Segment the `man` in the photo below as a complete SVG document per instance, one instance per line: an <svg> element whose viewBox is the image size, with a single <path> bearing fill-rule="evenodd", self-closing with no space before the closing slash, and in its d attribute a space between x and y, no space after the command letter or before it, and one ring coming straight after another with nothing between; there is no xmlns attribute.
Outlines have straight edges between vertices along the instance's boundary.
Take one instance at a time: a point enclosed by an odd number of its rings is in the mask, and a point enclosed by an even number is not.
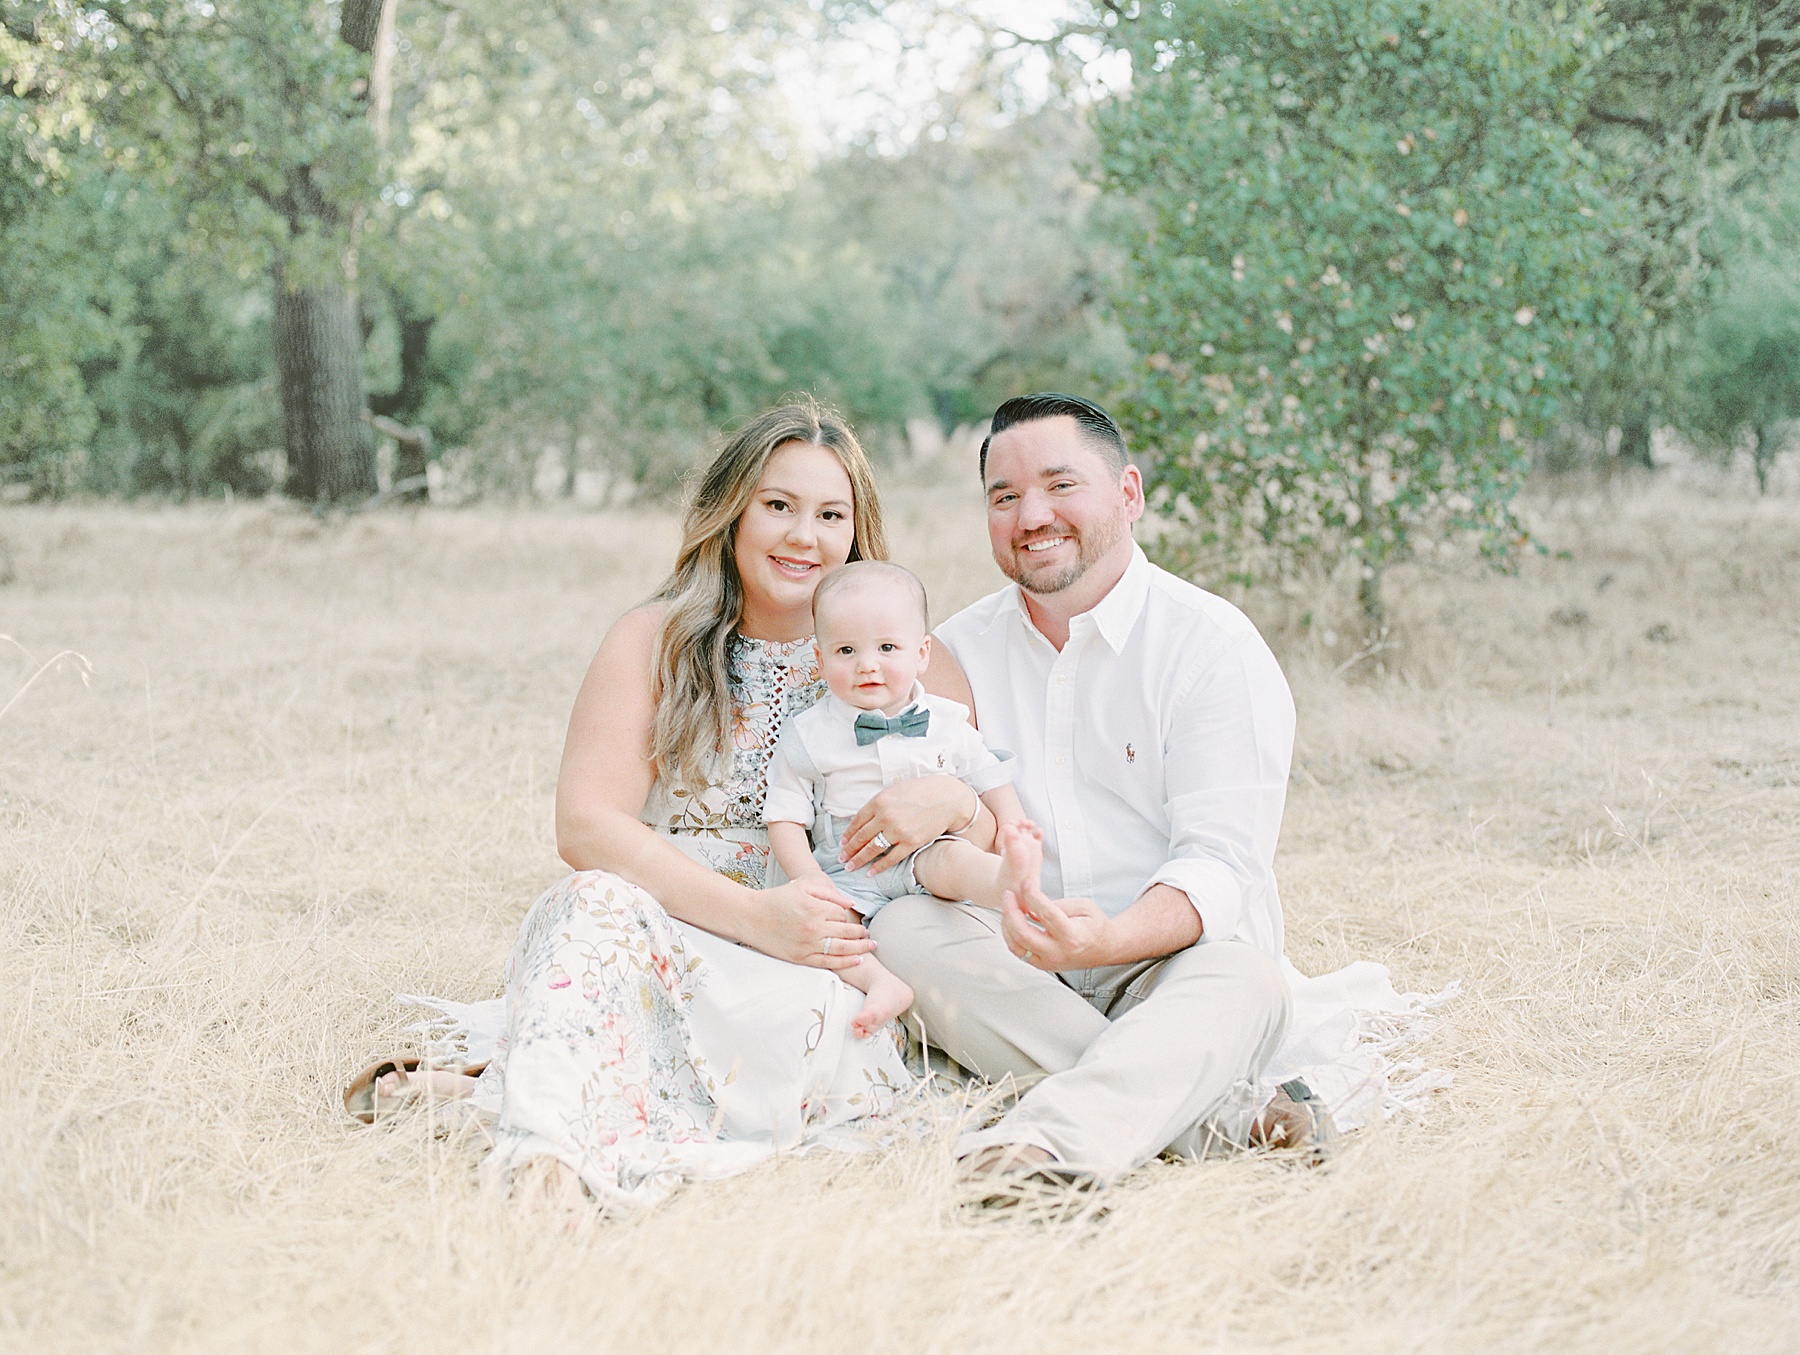
<svg viewBox="0 0 1800 1355"><path fill-rule="evenodd" d="M1054 1163L1108 1181L1165 1150L1196 1157L1214 1144L1308 1139L1325 1120L1284 1093L1266 1110L1255 1088L1289 1026L1291 997L1279 966L1283 925L1272 870L1292 747L1295 710L1282 671L1255 628L1234 606L1151 565L1130 535L1146 501L1117 424L1096 404L1051 393L1009 400L995 414L981 462L993 556L1014 584L948 619L936 632L966 673L983 737L1017 756L1017 790L1044 837L1044 881L998 913L916 896L891 903L872 924L884 962L917 991L911 1018L922 1037L974 1073L1029 1088L995 1127L965 1137L958 1150L980 1170L1040 1171Z"/></svg>

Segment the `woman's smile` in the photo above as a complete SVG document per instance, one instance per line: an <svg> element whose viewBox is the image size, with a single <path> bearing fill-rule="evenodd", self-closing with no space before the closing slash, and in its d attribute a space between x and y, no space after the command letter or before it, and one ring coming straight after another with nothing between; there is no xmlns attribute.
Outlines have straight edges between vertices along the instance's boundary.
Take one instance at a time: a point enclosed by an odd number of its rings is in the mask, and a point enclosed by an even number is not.
<svg viewBox="0 0 1800 1355"><path fill-rule="evenodd" d="M820 568L818 562L789 557L771 555L770 558L780 572L796 579L805 578Z"/></svg>

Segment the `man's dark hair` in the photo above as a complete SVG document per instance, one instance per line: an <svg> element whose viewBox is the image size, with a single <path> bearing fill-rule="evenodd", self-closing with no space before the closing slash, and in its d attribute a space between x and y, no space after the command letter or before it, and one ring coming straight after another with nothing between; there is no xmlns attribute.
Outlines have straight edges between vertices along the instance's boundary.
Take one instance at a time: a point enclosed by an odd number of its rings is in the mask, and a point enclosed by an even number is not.
<svg viewBox="0 0 1800 1355"><path fill-rule="evenodd" d="M989 433L980 448L980 474L985 485L985 467L992 438L1012 426L1063 416L1074 418L1083 439L1106 459L1114 471L1122 471L1128 463L1126 444L1121 430L1112 417L1098 405L1081 397L1055 392L1045 392L1015 397L1004 402L993 414Z"/></svg>

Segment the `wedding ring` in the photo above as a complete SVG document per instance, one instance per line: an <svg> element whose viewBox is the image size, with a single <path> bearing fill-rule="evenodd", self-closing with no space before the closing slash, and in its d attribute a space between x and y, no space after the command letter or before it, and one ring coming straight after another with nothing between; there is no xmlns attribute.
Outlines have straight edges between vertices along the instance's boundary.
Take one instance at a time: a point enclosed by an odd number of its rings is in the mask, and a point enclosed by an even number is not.
<svg viewBox="0 0 1800 1355"><path fill-rule="evenodd" d="M893 844L884 833L878 832L873 839L874 843L883 854L892 849Z"/></svg>
<svg viewBox="0 0 1800 1355"><path fill-rule="evenodd" d="M828 936L823 940L822 953L828 956L832 954L832 944L835 938Z"/></svg>
<svg viewBox="0 0 1800 1355"><path fill-rule="evenodd" d="M1030 962L1034 959L1033 953L1029 948L1022 951L1022 957L1025 961Z"/></svg>

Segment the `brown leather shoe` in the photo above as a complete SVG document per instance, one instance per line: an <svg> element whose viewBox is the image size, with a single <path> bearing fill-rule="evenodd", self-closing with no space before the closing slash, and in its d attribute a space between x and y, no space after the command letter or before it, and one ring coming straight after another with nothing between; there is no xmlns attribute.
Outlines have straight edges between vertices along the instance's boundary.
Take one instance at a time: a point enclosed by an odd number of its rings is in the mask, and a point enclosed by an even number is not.
<svg viewBox="0 0 1800 1355"><path fill-rule="evenodd" d="M1249 1138L1252 1147L1281 1150L1300 1150L1310 1165L1320 1165L1332 1154L1338 1137L1335 1124L1323 1101L1299 1078L1280 1085L1274 1097L1252 1125Z"/></svg>

